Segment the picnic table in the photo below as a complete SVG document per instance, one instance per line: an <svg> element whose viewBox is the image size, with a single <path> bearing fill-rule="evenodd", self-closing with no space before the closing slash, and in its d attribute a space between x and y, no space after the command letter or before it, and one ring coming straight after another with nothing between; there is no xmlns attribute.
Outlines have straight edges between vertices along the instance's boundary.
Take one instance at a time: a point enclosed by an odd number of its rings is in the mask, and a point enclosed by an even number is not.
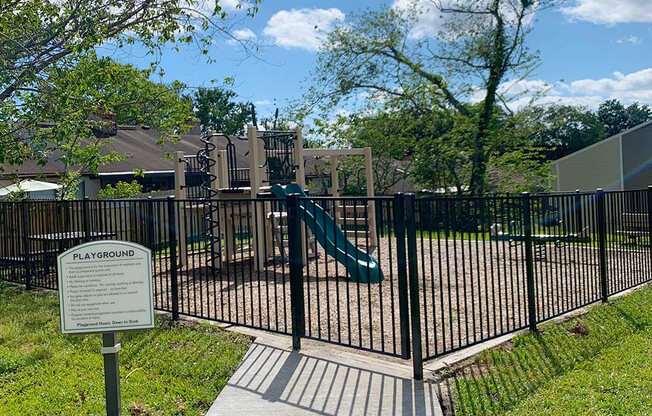
<svg viewBox="0 0 652 416"><path fill-rule="evenodd" d="M91 241L116 236L116 232L100 232L94 231L86 233L85 231L69 231L65 232L38 234L29 236L30 241L39 241L43 243L43 253L47 253L58 254L68 249L73 246L81 243L88 237Z"/></svg>
<svg viewBox="0 0 652 416"><path fill-rule="evenodd" d="M59 254L72 247L83 242L88 237L91 241L116 236L117 232L106 232L92 231L87 233L84 231L67 231L54 233L37 234L29 236L30 241L38 241L43 243L43 249L37 252L30 253L30 256L42 256L43 260L43 265L48 272L53 260Z"/></svg>
<svg viewBox="0 0 652 416"><path fill-rule="evenodd" d="M615 233L623 236L625 240L620 243L625 246L629 245L633 246L642 245L643 240L648 238L650 235L648 214L642 213L622 213L621 228Z"/></svg>
<svg viewBox="0 0 652 416"><path fill-rule="evenodd" d="M0 257L0 265L8 266L15 265L22 265L40 259L41 265L46 272L49 272L56 256L71 247L84 241L88 235L83 231L70 231L64 232L41 234L32 235L28 237L30 241L39 241L43 243L43 247L38 250L30 250L29 253L22 252L8 256ZM113 237L118 234L114 232L89 232L88 237L92 240L96 240L104 238Z"/></svg>

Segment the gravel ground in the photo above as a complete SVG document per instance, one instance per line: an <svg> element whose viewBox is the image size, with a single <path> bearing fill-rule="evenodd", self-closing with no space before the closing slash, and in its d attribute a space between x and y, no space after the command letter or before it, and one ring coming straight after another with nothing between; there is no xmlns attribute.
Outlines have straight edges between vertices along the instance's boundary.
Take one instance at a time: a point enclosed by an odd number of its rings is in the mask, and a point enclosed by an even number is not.
<svg viewBox="0 0 652 416"><path fill-rule="evenodd" d="M458 240L418 239L416 257L419 271L420 303L424 356L434 356L527 325L526 274L522 244L513 245L501 242ZM318 258L309 260L304 270L304 290L307 336L393 354L401 354L399 289L394 238L381 238L374 256L380 263L385 279L381 284L359 284L350 281L343 267L318 248ZM225 264L222 270L213 272L206 265L206 257L202 252L189 255L190 262L180 272L180 309L182 313L283 332L291 332L291 318L289 268L286 264L271 265L255 273L249 251L238 254L236 261ZM578 246L556 247L552 244L545 246L545 259L538 258L534 265L538 318L551 317L598 299L600 291L598 252L595 248ZM608 251L610 291L614 292L647 280L646 270L650 267L650 251L647 247L639 250L624 248ZM155 288L157 305L164 308L170 305L171 295L167 260L158 259Z"/></svg>

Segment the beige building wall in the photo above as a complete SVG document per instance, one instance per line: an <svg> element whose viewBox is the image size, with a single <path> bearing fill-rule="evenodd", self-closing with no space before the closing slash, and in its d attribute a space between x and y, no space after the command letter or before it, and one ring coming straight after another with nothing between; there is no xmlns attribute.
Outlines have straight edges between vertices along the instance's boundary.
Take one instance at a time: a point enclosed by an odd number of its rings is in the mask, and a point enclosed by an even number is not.
<svg viewBox="0 0 652 416"><path fill-rule="evenodd" d="M652 122L640 127L622 134L623 167L624 189L629 190L643 189L652 184Z"/></svg>
<svg viewBox="0 0 652 416"><path fill-rule="evenodd" d="M607 190L622 190L622 176L620 136L614 136L558 160L554 163L553 172L556 177L556 191L573 191L578 189L584 191L590 191L600 188Z"/></svg>

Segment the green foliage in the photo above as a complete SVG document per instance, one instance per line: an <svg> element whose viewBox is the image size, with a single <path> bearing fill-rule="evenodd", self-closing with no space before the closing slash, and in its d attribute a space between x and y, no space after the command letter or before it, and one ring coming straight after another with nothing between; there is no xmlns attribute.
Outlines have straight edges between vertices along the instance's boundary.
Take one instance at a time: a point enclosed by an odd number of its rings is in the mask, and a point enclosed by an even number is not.
<svg viewBox="0 0 652 416"><path fill-rule="evenodd" d="M23 104L43 120L54 121L45 127L34 126L28 130L32 152L30 157L44 161L49 159L59 162L64 166L60 182L64 187L61 193L62 198L72 197L79 182L81 172L97 173L100 166L125 159L127 155L115 151L109 152L104 149L115 133L117 124L130 124L147 125L161 132L160 142L176 139L187 127L187 122L192 116L192 104L179 94L184 85L177 83L166 85L150 81L151 70L140 70L130 65L123 65L109 58L99 58L92 52L82 55L76 55L65 59L66 64L52 66L46 70L48 82L40 87L39 91L23 94Z"/></svg>
<svg viewBox="0 0 652 416"><path fill-rule="evenodd" d="M104 188L99 191L97 197L100 199L112 199L133 198L142 195L142 185L136 180L131 181L130 183L122 181L118 181L113 187L111 184L107 184Z"/></svg>
<svg viewBox="0 0 652 416"><path fill-rule="evenodd" d="M644 104L634 103L626 107L617 100L608 100L599 105L597 116L604 125L605 131L605 137L609 137L615 135L640 124L647 121L652 120L652 108Z"/></svg>
<svg viewBox="0 0 652 416"><path fill-rule="evenodd" d="M453 1L453 7L443 7L439 1L432 4L442 16L442 29L436 43L413 32L422 11L416 2L405 11L387 7L347 16L347 24L332 30L318 56L311 86L298 113L300 119L317 110L322 121L330 119L334 108L355 104L362 96L368 105L383 110L388 101L394 101L390 108L408 112L413 120L424 117L431 120L437 109L452 113L449 119L455 123L451 145L439 143L427 130L434 127L425 126L426 133L413 138L418 141L424 136L430 140L427 147L438 151L438 166L446 168L447 176L455 176L474 194L483 193L487 185L487 168L493 151L496 105L510 99L499 93L498 88L509 76L518 79L536 66L538 56L527 48L525 40L532 27L526 23L538 8L549 6L550 0L536 2L499 0L488 2ZM483 96L477 105L468 104L472 94Z"/></svg>
<svg viewBox="0 0 652 416"><path fill-rule="evenodd" d="M605 137L605 127L597 115L585 108L573 106L549 106L547 107L533 107L524 111L522 115L528 122L532 131L532 140L535 146L539 146L545 148L546 159L555 160L595 143Z"/></svg>
<svg viewBox="0 0 652 416"><path fill-rule="evenodd" d="M649 106L636 103L626 106L615 100L609 100L600 104L596 113L583 107L558 105L528 108L520 113L531 132L532 144L543 149L547 160L555 160L652 119L652 110Z"/></svg>
<svg viewBox="0 0 652 416"><path fill-rule="evenodd" d="M376 195L383 195L388 193L396 183L407 178L411 169L412 161L411 156L421 129L428 125L427 120L415 117L406 111L393 110L388 107L386 111L377 111L338 116L334 122L320 124L320 133L329 137L337 138L323 143L328 146L340 148L358 148L371 147L373 159L374 191ZM366 193L365 175L363 169L364 158L357 156L339 158L338 167L340 171L340 178L344 184L347 193Z"/></svg>
<svg viewBox="0 0 652 416"><path fill-rule="evenodd" d="M26 200L30 199L29 197L29 193L19 187L19 188L11 192L4 198L6 201L13 202L17 202Z"/></svg>
<svg viewBox="0 0 652 416"><path fill-rule="evenodd" d="M433 105L429 111L416 111L413 107L405 106L402 99L391 99L386 101L382 110L367 109L358 113L338 117L335 121L318 123L318 134L336 138L324 143L337 147L371 147L374 158L374 177L377 194L386 194L391 191L392 186L402 180L410 180L413 187L432 191L454 187L460 192L467 190L473 167L474 139L477 133L477 125L472 118L448 107ZM545 190L549 182L549 170L546 163L542 163L542 149L530 140L531 128L523 114L508 114L496 106L485 139L488 175L485 190L497 192L518 192L526 190ZM345 186L361 190L365 188L364 177L357 174L362 166L362 160L348 157L339 164ZM479 115L482 110L479 104L474 106L468 106L469 113Z"/></svg>
<svg viewBox="0 0 652 416"><path fill-rule="evenodd" d="M101 337L97 335L64 335L60 333L58 294L50 292L26 291L0 282L0 312L3 318L0 324L0 407L2 415L59 415L64 416L99 415L104 413L104 386L102 357L100 353ZM122 414L141 414L130 410L138 405L150 410L148 414L164 416L205 414L240 362L250 343L248 337L224 331L214 326L193 324L177 325L166 317L157 317L154 330L129 332L120 334L121 347L120 362Z"/></svg>
<svg viewBox="0 0 652 416"><path fill-rule="evenodd" d="M219 1L207 2L196 0L83 0L75 1L9 0L2 3L2 9L12 11L0 13L0 153L0 163L19 164L28 159L36 159L43 163L50 156L64 163L63 182L74 187L74 181L65 178L71 169L95 172L98 165L116 159L118 155L100 155L110 128L98 119L107 115L122 123L147 124L164 132L164 140L179 133L179 119L189 117L192 107L189 102L178 97L182 85L178 83L166 86L148 81L153 72L164 74L156 58L152 58L151 69L143 71L105 59L97 59L93 51L99 46L119 48L140 43L153 56L159 56L164 47L192 44L211 62L208 52L216 37L234 38L230 33L234 25ZM241 0L238 7L253 15L258 11L259 0ZM37 122L55 122L55 127L44 131L37 128ZM252 53L245 42L240 42L245 52ZM24 138L26 133L33 137L28 142Z"/></svg>
<svg viewBox="0 0 652 416"><path fill-rule="evenodd" d="M200 120L203 132L214 131L230 135L243 135L247 124L252 122L252 114L251 103L247 102L238 102L234 100L238 95L230 90L214 87L216 88L200 88L196 90L193 96L194 112L195 116Z"/></svg>

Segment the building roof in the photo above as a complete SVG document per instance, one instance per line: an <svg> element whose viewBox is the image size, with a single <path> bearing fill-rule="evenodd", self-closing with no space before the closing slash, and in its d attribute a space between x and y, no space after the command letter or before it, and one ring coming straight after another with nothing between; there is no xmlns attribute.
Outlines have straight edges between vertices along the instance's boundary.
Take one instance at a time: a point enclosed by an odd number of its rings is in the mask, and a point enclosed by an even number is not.
<svg viewBox="0 0 652 416"><path fill-rule="evenodd" d="M174 143L169 141L162 145L156 144L163 134L155 130L139 126L119 126L116 134L104 148L103 153L115 151L123 155L127 155L127 159L99 167L100 174L106 174L126 172L131 172L135 169L142 169L146 171L172 171L174 167L173 159L165 158L166 154L176 151L182 151L186 154L195 154L203 147L198 130L187 134L182 134L178 142ZM15 174L19 177L52 176L64 171L64 164L52 157L42 166L36 161L29 160L20 165L16 166L1 164L2 171L1 175L5 177Z"/></svg>
<svg viewBox="0 0 652 416"><path fill-rule="evenodd" d="M141 169L148 173L172 173L174 169L174 161L164 156L175 151L183 151L185 155L196 155L198 151L204 147L199 129L195 128L187 134L180 135L179 141L175 143L169 141L162 145L156 144L163 134L158 131L141 126L118 126L115 136L111 137L109 143L103 147L103 155L113 151L128 157L124 160L99 167L99 176L130 174L136 169ZM15 175L20 178L49 177L55 176L64 171L64 164L57 160L55 154L42 167L37 161L31 160L25 161L22 165L14 166L7 164L1 164L0 178L7 178ZM237 168L249 168L249 145L247 137L229 136L216 136L214 140L218 150L225 150L230 140L235 148ZM314 173L318 165L325 169L325 159L306 158L306 166L307 174Z"/></svg>

